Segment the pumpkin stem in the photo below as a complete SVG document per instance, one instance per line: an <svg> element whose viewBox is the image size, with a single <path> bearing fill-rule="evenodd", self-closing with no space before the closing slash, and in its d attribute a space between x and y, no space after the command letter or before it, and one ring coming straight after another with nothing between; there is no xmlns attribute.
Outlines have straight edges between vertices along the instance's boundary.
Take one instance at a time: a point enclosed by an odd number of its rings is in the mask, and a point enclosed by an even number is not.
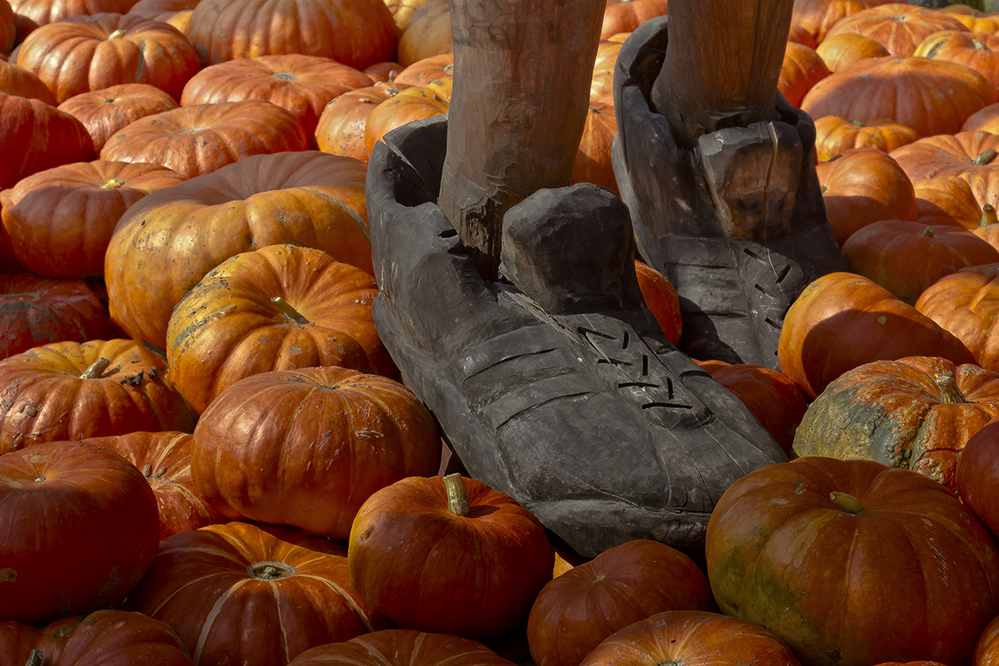
<svg viewBox="0 0 999 666"><path fill-rule="evenodd" d="M928 226L924 229L923 236L930 238L935 238L935 228L932 226Z"/></svg>
<svg viewBox="0 0 999 666"><path fill-rule="evenodd" d="M850 494L834 491L830 493L830 498L836 505L853 515L858 515L866 510L863 504L855 497Z"/></svg>
<svg viewBox="0 0 999 666"><path fill-rule="evenodd" d="M991 164L999 153L996 149L988 149L977 156L972 163L975 166L981 166Z"/></svg>
<svg viewBox="0 0 999 666"><path fill-rule="evenodd" d="M457 516L466 516L469 510L469 503L466 489L462 477L459 473L453 473L443 477L448 500L448 508L451 514Z"/></svg>
<svg viewBox="0 0 999 666"><path fill-rule="evenodd" d="M112 363L109 359L102 357L96 360L78 377L83 380L94 379L99 379L104 370Z"/></svg>
<svg viewBox="0 0 999 666"><path fill-rule="evenodd" d="M860 128L866 127L867 125L863 122L859 120L854 120L850 121L853 126Z"/></svg>
<svg viewBox="0 0 999 666"><path fill-rule="evenodd" d="M265 561L252 564L247 567L247 573L253 578L259 580L268 581L277 580L289 577L295 574L296 570L285 563L270 561Z"/></svg>
<svg viewBox="0 0 999 666"><path fill-rule="evenodd" d="M116 189L122 187L125 182L117 178L112 178L100 186L103 189Z"/></svg>
<svg viewBox="0 0 999 666"><path fill-rule="evenodd" d="M982 215L979 226L985 226L999 222L999 216L998 216L995 208L990 204L985 204L982 208Z"/></svg>
<svg viewBox="0 0 999 666"><path fill-rule="evenodd" d="M120 38L127 32L123 29L116 29L107 36L107 40L111 40Z"/></svg>
<svg viewBox="0 0 999 666"><path fill-rule="evenodd" d="M275 304L282 313L290 320L298 324L304 325L310 322L290 304L280 296L271 299L271 302Z"/></svg>
<svg viewBox="0 0 999 666"><path fill-rule="evenodd" d="M30 653L27 661L25 666L41 666L43 659L43 653L38 648L33 648Z"/></svg>
<svg viewBox="0 0 999 666"><path fill-rule="evenodd" d="M940 391L941 395L941 403L946 404L958 404L967 402L965 397L958 387L954 373L950 372L946 372L939 375L935 375L933 379Z"/></svg>

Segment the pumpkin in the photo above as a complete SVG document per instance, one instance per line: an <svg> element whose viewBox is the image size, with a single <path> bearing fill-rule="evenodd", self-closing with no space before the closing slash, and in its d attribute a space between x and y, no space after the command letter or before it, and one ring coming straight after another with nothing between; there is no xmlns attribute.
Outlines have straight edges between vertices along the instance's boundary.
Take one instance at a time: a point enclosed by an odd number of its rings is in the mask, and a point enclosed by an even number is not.
<svg viewBox="0 0 999 666"><path fill-rule="evenodd" d="M269 101L287 110L299 121L309 141L310 147L315 148L315 132L319 117L327 103L344 92L373 85L373 81L360 71L324 57L295 54L287 54L235 59L206 67L192 77L185 86L180 100L182 105L187 106L256 99Z"/></svg>
<svg viewBox="0 0 999 666"><path fill-rule="evenodd" d="M823 457L805 457L756 470L733 483L719 500L707 527L706 552L708 575L716 601L723 613L760 625L787 643L804 664L858 666L890 661L933 660L948 664L968 664L975 641L999 608L999 558L990 535L972 513L944 485L917 472L892 468L870 460L840 460Z"/></svg>
<svg viewBox="0 0 999 666"><path fill-rule="evenodd" d="M608 39L612 36L620 33L631 32L650 19L667 14L668 0L608 0L604 9L600 35L600 39Z"/></svg>
<svg viewBox="0 0 999 666"><path fill-rule="evenodd" d="M805 95L817 82L830 75L831 71L816 51L809 47L789 40L786 47L778 82L778 89L789 103L796 108L800 107L802 101Z"/></svg>
<svg viewBox="0 0 999 666"><path fill-rule="evenodd" d="M815 42L820 46L826 38L826 34L831 27L841 19L860 10L892 2L892 0L794 0L791 21L798 24L814 36Z"/></svg>
<svg viewBox="0 0 999 666"><path fill-rule="evenodd" d="M391 14L382 0L220 0L212 3L199 2L191 14L187 36L198 52L202 67L239 58L250 58L266 55L297 54L324 57L357 69L363 69L375 63L392 59L397 45L396 27Z"/></svg>
<svg viewBox="0 0 999 666"><path fill-rule="evenodd" d="M785 318L778 346L780 370L800 387L807 397L814 399L836 378L855 367L877 360L892 360L910 356L940 356L956 364L975 363L974 355L959 339L911 306L899 300L887 290L865 277L845 272L826 274L812 282L792 304Z"/></svg>
<svg viewBox="0 0 999 666"><path fill-rule="evenodd" d="M174 431L136 432L113 436L86 438L84 443L109 449L122 456L143 473L156 498L159 515L159 541L180 532L197 529L206 525L224 521L223 517L212 509L197 493L191 477L191 450L193 442L193 434Z"/></svg>
<svg viewBox="0 0 999 666"><path fill-rule="evenodd" d="M751 663L755 666L798 666L799 662L789 647L771 633L760 627L738 619L702 610L673 610L659 613L630 625L611 635L582 660L579 666L609 666L620 664L631 666L658 666L671 663L681 663L687 666Z"/></svg>
<svg viewBox="0 0 999 666"><path fill-rule="evenodd" d="M58 109L78 119L86 128L92 138L96 150L100 152L108 139L129 124L141 118L177 108L178 104L168 93L150 84L142 83L126 83L98 90L78 94L59 104Z"/></svg>
<svg viewBox="0 0 999 666"><path fill-rule="evenodd" d="M707 578L694 561L676 549L657 541L633 540L605 550L592 560L577 566L548 582L539 593L530 613L527 626L527 636L533 661L540 666L576 666L602 641L624 627L660 612L671 610L710 610L713 603Z"/></svg>
<svg viewBox="0 0 999 666"><path fill-rule="evenodd" d="M71 17L86 15L95 15L101 13L124 14L135 4L134 0L8 0L15 14L25 20L24 31L19 27L18 34L22 36L27 34L39 26L50 23L59 22Z"/></svg>
<svg viewBox="0 0 999 666"><path fill-rule="evenodd" d="M799 456L827 456L842 459L871 459L892 467L899 467L919 472L939 482L956 494L955 466L961 451L971 435L999 413L999 374L973 364L956 365L939 357L909 357L893 361L876 361L846 372L828 386L808 408L795 436L794 451Z"/></svg>
<svg viewBox="0 0 999 666"><path fill-rule="evenodd" d="M344 642L310 648L291 661L287 666L514 666L514 664L478 642L455 636L404 629L387 629L361 635Z"/></svg>
<svg viewBox="0 0 999 666"><path fill-rule="evenodd" d="M509 497L476 480L454 474L447 477L406 477L372 494L359 511L349 533L348 554L351 582L364 598L403 628L452 634L476 640L492 638L509 631L525 620L540 589L552 578L554 557L543 526L537 518Z"/></svg>
<svg viewBox="0 0 999 666"><path fill-rule="evenodd" d="M990 206L989 201L996 201L996 186L999 185L999 180L991 174L968 177L962 174L922 179L913 185L919 214L917 220L923 224L937 226L956 226L974 231L980 225L987 222L986 208Z"/></svg>
<svg viewBox="0 0 999 666"><path fill-rule="evenodd" d="M911 56L919 44L930 35L942 31L967 31L966 27L954 17L941 12L905 2L897 2L866 8L845 17L832 26L826 33L827 38L844 33L859 34L870 38L882 44L892 56Z"/></svg>
<svg viewBox="0 0 999 666"><path fill-rule="evenodd" d="M36 347L59 341L82 341L117 337L119 331L110 319L101 292L86 281L73 279L55 280L28 273L10 274L0 273L0 360Z"/></svg>
<svg viewBox="0 0 999 666"><path fill-rule="evenodd" d="M993 418L970 436L957 459L955 474L955 485L962 500L995 535L999 530L999 504L996 489L997 471L999 468L999 418ZM986 634L996 632L994 627L986 630ZM999 648L999 643L990 649Z"/></svg>
<svg viewBox="0 0 999 666"><path fill-rule="evenodd" d="M985 77L968 67L947 61L913 57L863 58L816 83L802 101L801 108L815 118L828 115L840 116L869 123L888 118L913 129L922 137L958 132L967 118L984 107L996 103L996 93Z"/></svg>
<svg viewBox="0 0 999 666"><path fill-rule="evenodd" d="M13 187L21 178L55 166L81 161L89 161L96 158L93 142L83 124L73 117L40 100L11 95L0 92L0 143L4 148L4 159L0 161L0 189Z"/></svg>
<svg viewBox="0 0 999 666"><path fill-rule="evenodd" d="M176 534L162 541L146 576L127 598L124 608L156 618L174 628L198 665L236 663L246 666L273 666L287 663L306 649L386 628L386 621L351 587L344 547L328 540L306 536L290 527L260 526L249 523L231 522Z"/></svg>
<svg viewBox="0 0 999 666"><path fill-rule="evenodd" d="M0 54L4 54L9 53L15 44L17 34L16 25L16 16L7 0L0 0Z"/></svg>
<svg viewBox="0 0 999 666"><path fill-rule="evenodd" d="M55 167L24 178L12 188L0 191L2 224L12 251L20 263L29 270L44 276L74 278L103 274L105 253L116 224L129 206L151 192L183 182L183 177L168 169L150 164L99 161L81 162Z"/></svg>
<svg viewBox="0 0 999 666"><path fill-rule="evenodd" d="M164 166L188 178L206 174L253 155L306 150L308 145L304 129L298 119L283 108L264 100L244 100L231 102L182 107L141 118L129 124L107 140L100 153L101 159L112 161L143 162Z"/></svg>
<svg viewBox="0 0 999 666"><path fill-rule="evenodd" d="M432 81L424 86L411 86L388 97L374 108L368 116L365 124L364 137L366 152L370 155L371 150L377 142L382 140L388 132L410 122L445 114L449 111L453 78L445 77Z"/></svg>
<svg viewBox="0 0 999 666"><path fill-rule="evenodd" d="M116 339L107 341L59 342L37 347L0 361L0 453L44 442L59 440L79 440L89 437L121 434L142 430L178 430L191 432L197 416L165 376L166 366L164 360L137 341Z"/></svg>
<svg viewBox="0 0 999 666"><path fill-rule="evenodd" d="M427 0L384 0L400 33L403 30L408 19L418 8L425 4Z"/></svg>
<svg viewBox="0 0 999 666"><path fill-rule="evenodd" d="M815 47L816 51L831 72L839 71L860 59L883 57L891 55L887 49L874 39L853 33L842 33L823 40L821 44Z"/></svg>
<svg viewBox="0 0 999 666"><path fill-rule="evenodd" d="M603 39L598 43L597 52L594 63L594 72L591 80L590 99L595 100L605 97L610 97L613 103L613 77L618 55L626 38L630 35L630 32L614 34L607 39Z"/></svg>
<svg viewBox="0 0 999 666"><path fill-rule="evenodd" d="M160 16L167 13L188 10L192 10L198 4L198 0L139 0L128 10L128 14L148 19L156 19Z"/></svg>
<svg viewBox="0 0 999 666"><path fill-rule="evenodd" d="M402 69L391 79L394 83L415 86L424 86L435 80L447 77L453 77L454 61L453 53L446 53L426 58L416 62Z"/></svg>
<svg viewBox="0 0 999 666"><path fill-rule="evenodd" d="M941 278L964 267L999 262L999 251L967 229L950 226L937 228L917 222L898 220L882 220L864 227L849 237L840 250L853 272L866 277L885 288L905 303L913 304L926 289Z"/></svg>
<svg viewBox="0 0 999 666"><path fill-rule="evenodd" d="M999 371L999 328L995 328L996 319L999 314L999 282L995 265L990 271L962 271L946 276L926 289L915 305L916 309L959 338L975 355L978 365L994 371Z"/></svg>
<svg viewBox="0 0 999 666"><path fill-rule="evenodd" d="M584 182L592 183L619 193L611 159L611 147L617 131L617 122L612 103L594 100L590 100L579 147L574 162L570 185Z"/></svg>
<svg viewBox="0 0 999 666"><path fill-rule="evenodd" d="M78 16L42 26L28 35L18 49L17 64L35 73L51 89L59 103L81 93L126 83L149 83L178 99L184 85L199 69L196 51L183 34L170 25L130 15L102 13L92 16Z"/></svg>
<svg viewBox="0 0 999 666"><path fill-rule="evenodd" d="M641 261L635 260L635 266L638 283L646 305L656 318L668 340L674 345L678 345L682 332L682 316L680 311L679 300L676 290L666 276Z"/></svg>
<svg viewBox="0 0 999 666"><path fill-rule="evenodd" d="M999 89L999 34L961 30L948 30L932 33L916 46L913 56L946 60L963 64L979 72L990 82L994 89Z"/></svg>
<svg viewBox="0 0 999 666"><path fill-rule="evenodd" d="M0 456L0 619L35 623L58 617L90 612L119 602L136 586L151 564L158 545L159 527L155 496L140 472L122 457L103 448L69 442L48 442Z"/></svg>
<svg viewBox="0 0 999 666"><path fill-rule="evenodd" d="M789 28L788 40L805 45L811 48L815 49L817 45L815 38L807 29L797 22L792 21Z"/></svg>
<svg viewBox="0 0 999 666"><path fill-rule="evenodd" d="M146 663L153 657L157 666L194 666L186 649L174 630L162 622L137 613L104 609L89 614L59 619L40 629L28 624L12 621L0 622L0 654L4 655L5 664L59 666L89 666L95 664L131 664Z"/></svg>
<svg viewBox="0 0 999 666"><path fill-rule="evenodd" d="M972 662L973 666L994 666L999 655L999 617L988 624L977 641L974 652Z"/></svg>
<svg viewBox="0 0 999 666"><path fill-rule="evenodd" d="M203 412L219 393L241 379L267 371L333 365L395 377L397 371L374 326L371 309L378 290L374 277L356 267L337 261L321 250L285 245L275 245L234 256L213 269L176 306L168 324L166 353L172 379L196 411Z"/></svg>
<svg viewBox="0 0 999 666"><path fill-rule="evenodd" d="M50 105L56 105L55 97L43 81L34 73L11 62L0 60L0 92L12 95L37 99ZM5 0L0 0L0 8L5 1Z"/></svg>
<svg viewBox="0 0 999 666"><path fill-rule="evenodd" d="M316 130L316 139L319 150L330 154L357 159L366 163L370 155L365 138L365 130L368 119L373 111L379 104L409 87L408 84L382 82L370 86L345 93L332 100L324 109L319 119Z"/></svg>
<svg viewBox="0 0 999 666"><path fill-rule="evenodd" d="M883 120L867 123L857 120L851 120L838 116L825 116L815 119L816 137L816 151L818 160L827 161L848 150L866 148L874 148L886 154L895 149L916 141L919 137L915 130L890 120Z"/></svg>
<svg viewBox="0 0 999 666"><path fill-rule="evenodd" d="M364 202L365 165L356 160L310 151L247 158L209 174L152 194L130 208L119 222L108 247L104 265L111 315L129 334L165 350L168 321L176 303L213 268L234 255L259 247L283 243L296 243L322 250L334 258L373 273Z"/></svg>
<svg viewBox="0 0 999 666"><path fill-rule="evenodd" d="M440 433L430 413L408 388L390 379L333 366L261 373L242 380L223 390L202 415L196 427L192 456L192 476L196 489L207 502L225 516L299 527L307 533L345 540L360 506L377 490L409 475L432 475L439 469L441 453Z"/></svg>
<svg viewBox="0 0 999 666"><path fill-rule="evenodd" d="M916 220L918 215L917 203L912 182L895 160L887 154L874 148L844 150L837 159L816 165L816 171L820 184L830 227L838 244L842 246L850 236L869 224L886 219Z"/></svg>
<svg viewBox="0 0 999 666"><path fill-rule="evenodd" d="M999 167L999 162L994 162L999 152L999 135L978 131L925 137L910 144L897 148L890 153L914 183L927 178L953 175L986 174Z"/></svg>
<svg viewBox="0 0 999 666"><path fill-rule="evenodd" d="M385 62L376 63L364 69L363 73L371 79L372 83L391 81L395 78L397 74L403 70L403 66L393 61L383 61Z"/></svg>
<svg viewBox="0 0 999 666"><path fill-rule="evenodd" d="M397 61L405 67L429 57L452 52L452 41L449 4L447 0L430 0L422 5L409 17L400 34L398 46Z"/></svg>
<svg viewBox="0 0 999 666"><path fill-rule="evenodd" d="M986 132L995 134L999 128L999 104L992 104L981 109L970 116L961 127L961 132Z"/></svg>

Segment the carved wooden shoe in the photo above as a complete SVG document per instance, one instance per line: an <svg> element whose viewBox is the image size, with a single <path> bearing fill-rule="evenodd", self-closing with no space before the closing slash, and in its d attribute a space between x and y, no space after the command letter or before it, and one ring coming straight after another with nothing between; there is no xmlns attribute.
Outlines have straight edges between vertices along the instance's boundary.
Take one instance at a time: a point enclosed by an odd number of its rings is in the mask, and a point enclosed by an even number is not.
<svg viewBox="0 0 999 666"><path fill-rule="evenodd" d="M590 185L540 191L506 213L500 282L487 282L475 271L456 232L435 203L445 148L446 119L432 119L402 127L377 146L369 164L367 193L374 262L380 287L373 314L382 338L409 384L433 412L469 474L510 495L535 514L559 540L582 556L593 556L610 547L637 538L657 539L694 555L703 548L704 529L716 501L734 480L761 466L784 460L784 454L746 408L668 341L642 300L634 270L634 242L626 207L607 190Z"/></svg>
<svg viewBox="0 0 999 666"><path fill-rule="evenodd" d="M618 55L614 87L618 130L613 153L615 172L622 198L630 210L639 250L648 262L668 276L680 295L684 326L680 347L694 358L753 363L777 369L777 345L785 313L806 285L823 274L848 269L829 228L814 165L815 128L808 115L790 106L778 92L776 107L781 120L727 128L703 135L693 151L678 147L666 118L650 108L649 90L660 71L667 45L667 16L647 21L629 37Z"/></svg>

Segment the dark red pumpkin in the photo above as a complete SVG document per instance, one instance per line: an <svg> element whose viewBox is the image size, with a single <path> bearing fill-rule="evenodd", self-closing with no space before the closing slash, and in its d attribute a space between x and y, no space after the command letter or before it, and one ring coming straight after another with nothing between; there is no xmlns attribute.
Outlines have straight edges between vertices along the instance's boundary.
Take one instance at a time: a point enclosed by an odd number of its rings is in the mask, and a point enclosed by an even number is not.
<svg viewBox="0 0 999 666"><path fill-rule="evenodd" d="M314 647L302 653L290 662L287 666L515 666L512 662L497 655L494 651L475 641L445 634L428 633L405 629L388 629L364 634L344 642Z"/></svg>

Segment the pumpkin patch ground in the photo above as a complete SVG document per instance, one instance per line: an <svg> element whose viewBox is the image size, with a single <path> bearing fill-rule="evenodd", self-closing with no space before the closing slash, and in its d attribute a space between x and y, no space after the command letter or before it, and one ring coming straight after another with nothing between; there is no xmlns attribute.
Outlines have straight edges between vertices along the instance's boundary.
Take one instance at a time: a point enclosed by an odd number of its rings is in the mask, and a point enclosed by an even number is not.
<svg viewBox="0 0 999 666"><path fill-rule="evenodd" d="M327 666L554 666L750 664L757 666L993 666L999 652L999 358L992 343L999 305L999 1L968 0L611 0L0 0L0 666Z"/></svg>

